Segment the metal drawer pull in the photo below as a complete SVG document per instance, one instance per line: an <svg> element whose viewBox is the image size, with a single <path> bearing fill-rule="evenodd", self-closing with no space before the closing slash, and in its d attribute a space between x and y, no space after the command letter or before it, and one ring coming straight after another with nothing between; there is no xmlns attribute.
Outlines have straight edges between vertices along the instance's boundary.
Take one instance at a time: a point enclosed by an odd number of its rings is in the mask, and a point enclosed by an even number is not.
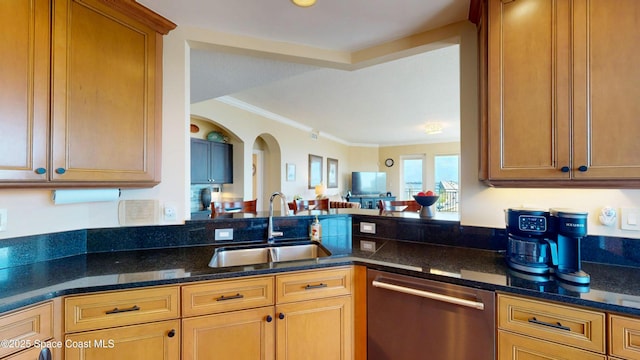
<svg viewBox="0 0 640 360"><path fill-rule="evenodd" d="M321 283L317 285L309 285L309 284L305 286L305 290L309 290L313 289L324 288L328 286L327 284Z"/></svg>
<svg viewBox="0 0 640 360"><path fill-rule="evenodd" d="M535 317L530 318L532 319L528 319L528 322L541 325L555 328L568 331L571 331L570 327L566 326L563 326L560 322L552 323L537 320Z"/></svg>
<svg viewBox="0 0 640 360"><path fill-rule="evenodd" d="M43 348L39 354L38 359L39 360L52 360L52 355L50 349L46 348Z"/></svg>
<svg viewBox="0 0 640 360"><path fill-rule="evenodd" d="M439 301L445 302L477 309L484 310L484 304L480 302L468 300L450 296L405 287L382 282L375 280L371 284L376 287L412 295L418 296Z"/></svg>
<svg viewBox="0 0 640 360"><path fill-rule="evenodd" d="M242 299L244 296L242 294L238 293L235 295L229 296L225 296L223 295L216 299L216 301L223 301L235 299Z"/></svg>
<svg viewBox="0 0 640 360"><path fill-rule="evenodd" d="M126 312L137 311L141 310L141 308L136 305L133 306L133 307L125 309L118 309L117 307L112 310L106 311L105 314L113 314Z"/></svg>

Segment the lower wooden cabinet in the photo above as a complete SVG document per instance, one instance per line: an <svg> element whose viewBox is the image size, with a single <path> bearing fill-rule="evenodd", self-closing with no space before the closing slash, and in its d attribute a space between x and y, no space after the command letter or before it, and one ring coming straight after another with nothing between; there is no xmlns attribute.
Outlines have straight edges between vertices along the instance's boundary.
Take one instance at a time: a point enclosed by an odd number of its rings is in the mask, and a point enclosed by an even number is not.
<svg viewBox="0 0 640 360"><path fill-rule="evenodd" d="M137 325L125 326L102 330L88 331L67 335L65 339L65 360L110 360L141 360L145 359L154 360L180 360L180 320L171 320Z"/></svg>
<svg viewBox="0 0 640 360"><path fill-rule="evenodd" d="M184 319L182 323L183 327L182 359L200 360L207 359L261 360L275 360L275 322L273 305L261 308L235 311Z"/></svg>
<svg viewBox="0 0 640 360"><path fill-rule="evenodd" d="M510 359L529 360L607 360L606 356L551 342L538 339L501 330L498 330L498 346L497 351L499 360Z"/></svg>
<svg viewBox="0 0 640 360"><path fill-rule="evenodd" d="M27 349L15 354L1 359L4 360L39 360L41 353L45 352L47 350L34 347L30 347L32 348Z"/></svg>
<svg viewBox="0 0 640 360"><path fill-rule="evenodd" d="M184 360L220 359L249 360L301 359L310 360L354 360L354 270L351 266L325 269L293 272L276 275L240 278L171 286L163 286L75 295L57 299L0 316L0 339L28 339L32 345L34 341L50 341L61 344L54 352L53 359L80 360L137 360L141 359ZM0 359L37 360L42 348L34 346L16 349L0 348Z"/></svg>
<svg viewBox="0 0 640 360"><path fill-rule="evenodd" d="M65 359L102 360L107 359L128 360L149 359L180 360L181 333L180 322L180 299L178 286L154 287L71 296L64 298L65 312L65 334L64 345Z"/></svg>
<svg viewBox="0 0 640 360"><path fill-rule="evenodd" d="M54 307L53 302L49 301L44 303L23 309L1 316L0 317L0 338L3 342L0 348L0 358L11 355L10 359L37 359L45 343L53 338L54 334Z"/></svg>
<svg viewBox="0 0 640 360"><path fill-rule="evenodd" d="M609 347L608 345L609 355L614 356L621 359L638 360L640 359L640 319L617 315L608 315L609 335ZM613 360L615 358L609 358Z"/></svg>
<svg viewBox="0 0 640 360"><path fill-rule="evenodd" d="M182 321L183 335L182 359L219 359L252 360L261 359L349 360L354 358L353 334L354 330L352 284L353 272L351 266L321 270L296 272L279 275L233 280L222 280L201 284L185 285L182 289L183 317ZM198 315L190 317L184 314ZM202 313L209 310L209 314Z"/></svg>
<svg viewBox="0 0 640 360"><path fill-rule="evenodd" d="M498 298L498 328L504 330L583 349L599 353L605 353L605 313L560 304L520 297L500 294Z"/></svg>
<svg viewBox="0 0 640 360"><path fill-rule="evenodd" d="M605 313L534 299L502 294L498 294L498 343L497 348L498 360L549 360L553 359L562 360L606 360L605 327Z"/></svg>
<svg viewBox="0 0 640 360"><path fill-rule="evenodd" d="M276 359L326 359L345 360L353 358L353 352L352 296L343 296L333 298L322 299L286 304L276 306L276 311L278 318L276 322L276 336L277 342Z"/></svg>

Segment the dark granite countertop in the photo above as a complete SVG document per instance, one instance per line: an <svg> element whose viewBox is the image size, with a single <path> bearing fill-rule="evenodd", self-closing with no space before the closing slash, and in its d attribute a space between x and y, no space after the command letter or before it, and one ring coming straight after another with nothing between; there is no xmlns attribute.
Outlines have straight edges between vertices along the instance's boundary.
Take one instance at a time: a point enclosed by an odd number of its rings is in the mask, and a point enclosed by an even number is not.
<svg viewBox="0 0 640 360"><path fill-rule="evenodd" d="M578 288L560 283L552 279L536 278L527 278L509 270L504 261L504 254L497 251L379 239L365 239L376 243L376 252L366 252L352 246L351 237L331 237L323 240L323 244L332 252L332 256L320 259L214 269L207 267L216 245L188 246L154 249L90 253L0 269L0 312L4 312L58 296L95 291L133 288L145 286L174 284L251 275L270 274L288 271L354 264L364 265L373 268L479 288L525 295L608 311L640 316L640 273L639 268L583 262L583 269L589 273L592 281L589 287ZM353 243L358 244L359 239L354 235Z"/></svg>

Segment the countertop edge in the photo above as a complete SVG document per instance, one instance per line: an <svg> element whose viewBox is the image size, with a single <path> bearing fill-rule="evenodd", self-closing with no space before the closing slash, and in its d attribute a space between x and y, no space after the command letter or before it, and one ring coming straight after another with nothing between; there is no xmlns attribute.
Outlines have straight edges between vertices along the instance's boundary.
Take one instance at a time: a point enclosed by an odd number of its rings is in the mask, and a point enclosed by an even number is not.
<svg viewBox="0 0 640 360"><path fill-rule="evenodd" d="M399 264L353 256L340 256L324 259L311 264L307 261L293 262L281 268L276 268L249 270L241 269L231 271L168 279L161 279L114 284L74 287L52 291L42 289L43 293L37 293L32 296L13 301L9 298L0 303L0 315L59 297L92 293L96 292L126 290L154 286L160 286L183 285L196 282L275 274L287 272L355 265L365 266L372 269L380 270L432 280L502 293L520 295L536 299L552 301L568 305L573 305L606 312L612 312L630 316L640 316L640 308L636 308L545 292L505 285L493 284L481 281L457 278L423 272L420 267Z"/></svg>

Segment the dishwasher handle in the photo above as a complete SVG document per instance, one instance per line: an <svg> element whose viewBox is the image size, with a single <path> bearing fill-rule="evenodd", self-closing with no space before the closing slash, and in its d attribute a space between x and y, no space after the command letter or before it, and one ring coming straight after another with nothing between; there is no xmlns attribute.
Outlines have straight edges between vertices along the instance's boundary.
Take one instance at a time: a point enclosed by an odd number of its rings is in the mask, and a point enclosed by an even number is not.
<svg viewBox="0 0 640 360"><path fill-rule="evenodd" d="M374 280L371 284L375 287L403 293L449 303L474 308L480 310L484 310L484 304L480 302L468 300L446 295L415 289Z"/></svg>

